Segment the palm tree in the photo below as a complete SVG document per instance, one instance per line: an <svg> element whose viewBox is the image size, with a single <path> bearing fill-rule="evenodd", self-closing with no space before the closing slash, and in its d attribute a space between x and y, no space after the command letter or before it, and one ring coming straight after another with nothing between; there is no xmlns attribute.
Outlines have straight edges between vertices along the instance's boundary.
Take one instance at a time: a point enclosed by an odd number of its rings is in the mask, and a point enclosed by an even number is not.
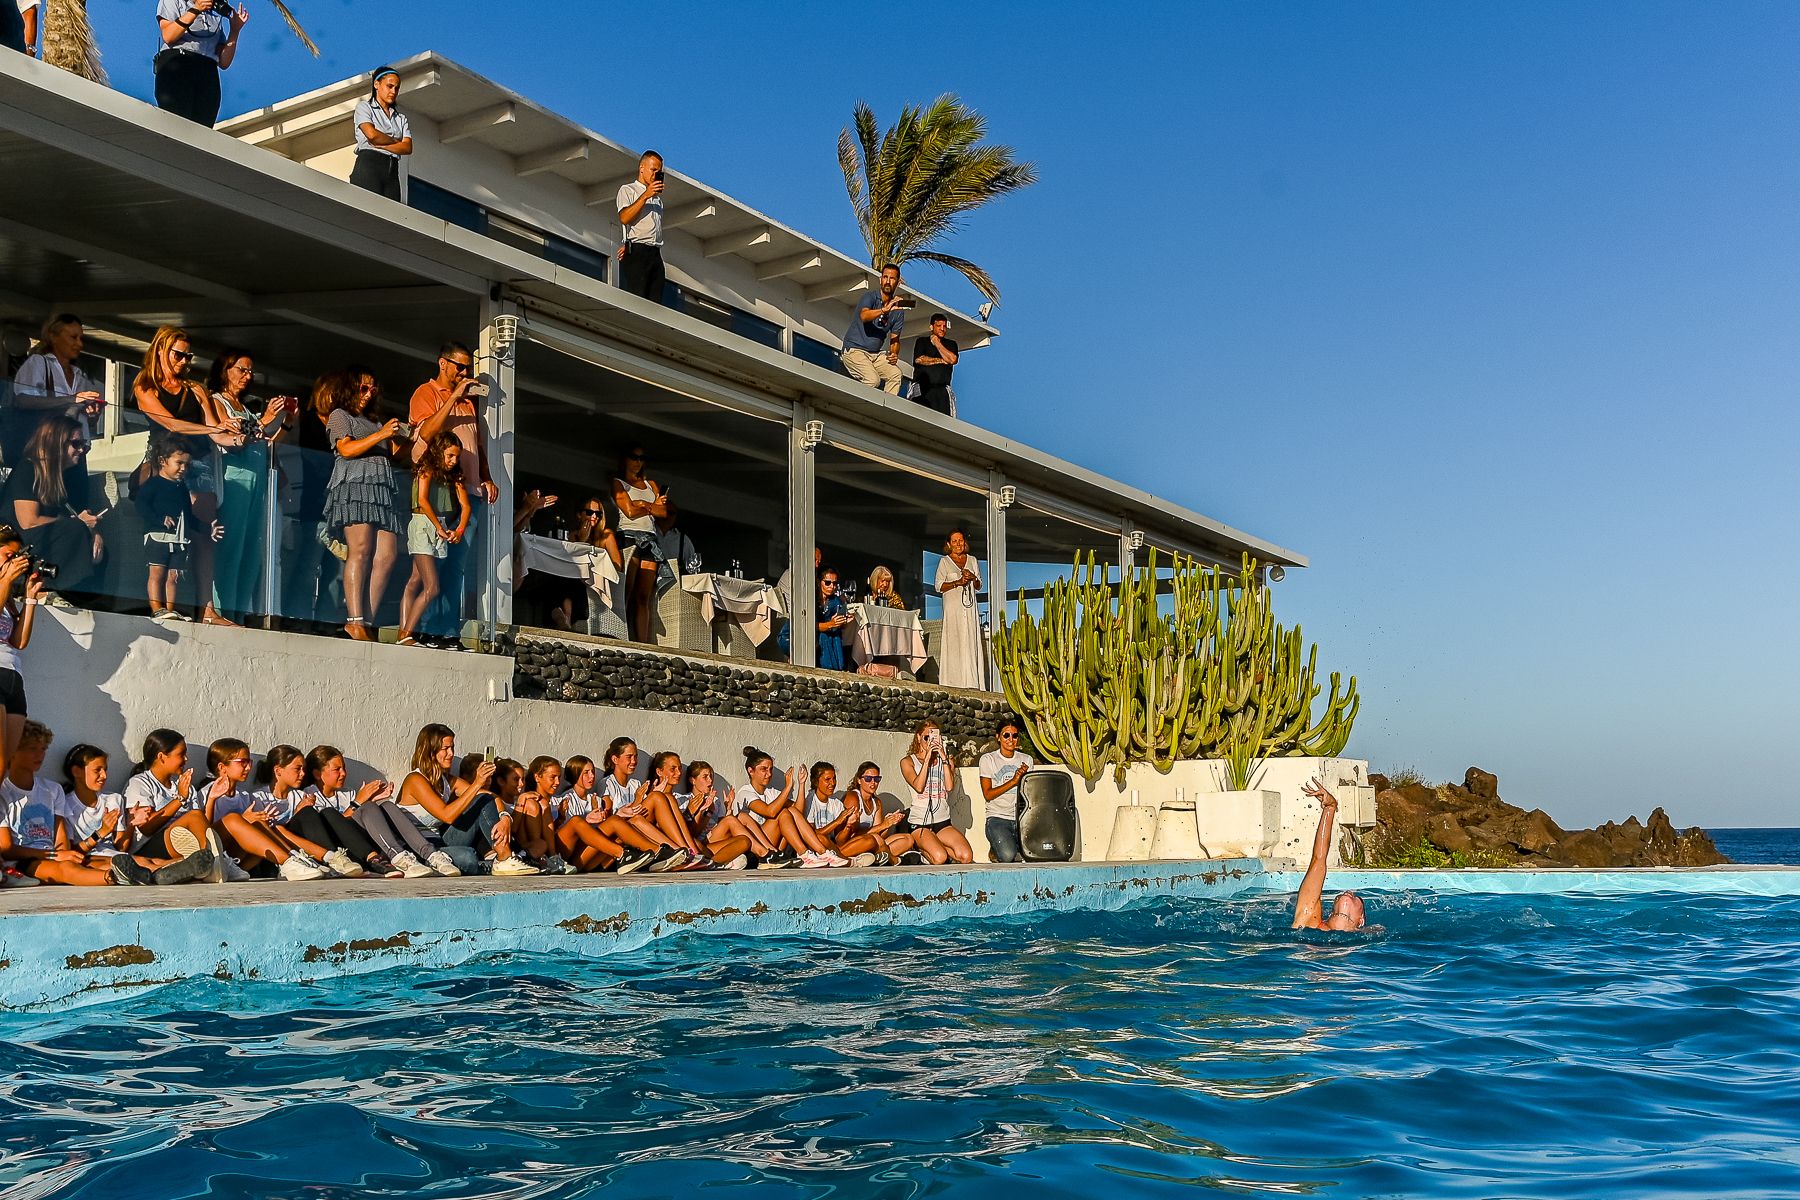
<svg viewBox="0 0 1800 1200"><path fill-rule="evenodd" d="M87 0L46 0L43 16L44 61L98 83L107 83L107 77L101 63L101 56L87 12ZM282 0L268 0L289 27L316 59L321 51Z"/></svg>
<svg viewBox="0 0 1800 1200"><path fill-rule="evenodd" d="M970 261L930 249L959 226L966 215L984 204L1037 181L1032 163L1015 161L1010 147L980 144L986 132L985 119L948 93L925 109L905 107L895 125L882 134L871 109L860 101L854 110L853 127L840 132L838 155L847 190L874 267L917 259L939 263L959 271L991 302L998 302L1000 291L986 271Z"/></svg>

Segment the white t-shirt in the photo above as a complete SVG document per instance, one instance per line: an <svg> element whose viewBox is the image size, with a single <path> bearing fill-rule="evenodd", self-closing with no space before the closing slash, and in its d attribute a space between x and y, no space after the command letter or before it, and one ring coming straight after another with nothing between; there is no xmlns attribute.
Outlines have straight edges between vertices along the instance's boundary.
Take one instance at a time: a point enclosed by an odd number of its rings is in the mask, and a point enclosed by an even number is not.
<svg viewBox="0 0 1800 1200"><path fill-rule="evenodd" d="M40 396L64 397L71 401L80 393L101 391L100 387L77 365L67 371L53 354L31 354L20 366L14 376L14 390ZM78 421L84 442L93 440L85 412L70 413ZM41 415L48 415L56 410L41 410ZM28 7L21 3L21 12Z"/></svg>
<svg viewBox="0 0 1800 1200"><path fill-rule="evenodd" d="M401 157L387 147L373 145L367 138L362 127L365 123L373 126L376 131L398 141L410 137L410 124L408 118L396 107L391 111L372 98L365 96L357 105L353 117L355 148L358 152L370 151L394 158Z"/></svg>
<svg viewBox="0 0 1800 1200"><path fill-rule="evenodd" d="M123 793L125 804L128 809L147 809L153 812L161 809L177 798L173 788L160 782L149 771L140 771L128 780ZM190 790L187 798L176 811L176 815L197 808L201 795L201 787L196 784Z"/></svg>
<svg viewBox="0 0 1800 1200"><path fill-rule="evenodd" d="M344 789L329 795L324 794L321 788L315 785L295 794L298 799L310 798L315 808L334 811L347 814L355 800L356 791L352 789Z"/></svg>
<svg viewBox="0 0 1800 1200"><path fill-rule="evenodd" d="M635 803L644 782L633 777L622 784L613 776L609 774L602 779L602 793L615 811Z"/></svg>
<svg viewBox="0 0 1800 1200"><path fill-rule="evenodd" d="M652 197L642 208L636 221L625 228L627 242L659 246L663 245L663 200L659 197ZM622 213L643 196L648 189L644 183L634 180L620 187L617 197L616 211Z"/></svg>
<svg viewBox="0 0 1800 1200"><path fill-rule="evenodd" d="M212 801L212 809L211 820L216 822L233 813L241 814L265 798L263 794L245 786L240 786L232 793L220 795ZM204 785L196 784L195 793L200 799L200 804L204 806L213 781L209 781Z"/></svg>
<svg viewBox="0 0 1800 1200"><path fill-rule="evenodd" d="M128 829L123 795L116 793L100 793L92 807L85 805L74 792L65 790L58 812L63 817L71 843L82 842L98 833L108 812L119 812L114 828L115 832L96 842L88 853L97 856L107 856L124 852L119 842Z"/></svg>
<svg viewBox="0 0 1800 1200"><path fill-rule="evenodd" d="M842 799L836 795L821 799L814 790L809 793L805 811L805 820L815 828L821 828L833 821L843 812L844 804Z"/></svg>
<svg viewBox="0 0 1800 1200"><path fill-rule="evenodd" d="M285 824L292 820L298 804L305 794L299 788L289 792L285 798L278 798L274 795L273 788L254 791L250 793L248 806L254 806L271 813L276 824Z"/></svg>
<svg viewBox="0 0 1800 1200"><path fill-rule="evenodd" d="M584 819L594 812L606 810L607 806L603 798L595 792L581 793L570 787L552 799L553 809L559 822L571 819Z"/></svg>
<svg viewBox="0 0 1800 1200"><path fill-rule="evenodd" d="M984 783L999 786L1011 781L1019 772L1035 765L1029 757L1021 752L1008 757L998 750L985 753L979 761L978 772ZM1017 820L1019 792L1014 789L986 801L986 817L1008 820Z"/></svg>
<svg viewBox="0 0 1800 1200"><path fill-rule="evenodd" d="M730 815L756 820L760 824L764 819L749 807L754 800L770 805L780 799L781 790L771 786L759 792L747 783L742 785L733 793L729 806Z"/></svg>
<svg viewBox="0 0 1800 1200"><path fill-rule="evenodd" d="M29 791L21 790L10 778L0 782L0 824L11 831L15 844L21 847L46 851L55 849L55 822L60 813L63 797L63 790L52 781L38 777Z"/></svg>

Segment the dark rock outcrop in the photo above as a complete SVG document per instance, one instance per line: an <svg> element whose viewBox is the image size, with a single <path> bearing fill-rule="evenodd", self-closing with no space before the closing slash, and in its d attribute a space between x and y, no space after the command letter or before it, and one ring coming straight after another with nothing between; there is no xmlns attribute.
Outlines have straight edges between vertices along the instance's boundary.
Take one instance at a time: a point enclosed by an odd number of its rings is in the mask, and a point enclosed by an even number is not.
<svg viewBox="0 0 1800 1200"><path fill-rule="evenodd" d="M1425 845L1457 862L1476 865L1565 866L1588 868L1715 865L1730 863L1702 828L1677 831L1664 810L1657 807L1643 823L1634 816L1621 823L1609 822L1591 830L1566 831L1540 809L1523 810L1500 799L1496 775L1471 766L1462 785L1391 784L1385 776L1370 774L1377 793L1377 827L1368 843L1377 860Z"/></svg>

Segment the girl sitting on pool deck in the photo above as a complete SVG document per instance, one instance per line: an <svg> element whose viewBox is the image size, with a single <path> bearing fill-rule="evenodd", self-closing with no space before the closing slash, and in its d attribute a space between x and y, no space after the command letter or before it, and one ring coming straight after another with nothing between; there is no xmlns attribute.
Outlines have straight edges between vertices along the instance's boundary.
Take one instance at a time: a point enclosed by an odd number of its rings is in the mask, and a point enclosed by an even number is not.
<svg viewBox="0 0 1800 1200"><path fill-rule="evenodd" d="M662 751L652 757L650 769L650 777L640 793L656 824L685 855L686 860L677 870L704 870L713 868L716 864L710 852L704 849L689 824L675 794L682 776L682 765L679 755L672 751Z"/></svg>
<svg viewBox="0 0 1800 1200"><path fill-rule="evenodd" d="M306 758L299 748L284 744L271 748L257 768L257 781L261 787L260 802L268 811L277 814L277 821L310 844L325 848L320 860L336 877L355 878L371 872L383 876L401 877L401 872L394 870L357 823L331 809L318 807L312 794L305 791Z"/></svg>
<svg viewBox="0 0 1800 1200"><path fill-rule="evenodd" d="M455 732L448 727L434 723L422 727L416 741L411 769L401 782L400 797L401 804L435 823L446 848L459 847L472 851L475 856L471 866L483 861L482 854L493 853L491 873L504 876L539 874L538 869L520 860L513 852L511 817L503 812L487 788L496 771L491 755L477 762L470 780L459 779L452 773L456 758ZM465 873L470 869L459 862Z"/></svg>
<svg viewBox="0 0 1800 1200"><path fill-rule="evenodd" d="M646 870L659 873L682 868L690 861L684 849L658 827L651 817L649 806L641 800L642 782L634 777L638 756L636 743L628 737L614 738L603 758L602 793L615 815L655 846L655 855Z"/></svg>
<svg viewBox="0 0 1800 1200"><path fill-rule="evenodd" d="M749 865L749 855L756 855L759 868L781 866L769 861L777 852L756 822L728 814L717 792L715 771L707 762L697 760L687 766L685 784L686 796L682 804L683 815L697 836L704 840L714 861L727 870L743 869Z"/></svg>
<svg viewBox="0 0 1800 1200"><path fill-rule="evenodd" d="M268 795L244 787L255 765L247 743L235 738L220 738L208 747L207 762L212 778L203 790L201 805L209 824L226 841L227 849L242 857L263 860L276 867L282 879L291 882L316 881L332 874L320 860L327 850L298 836L282 824L288 816L286 805L272 800Z"/></svg>
<svg viewBox="0 0 1800 1200"><path fill-rule="evenodd" d="M882 775L880 767L872 761L865 761L858 767L842 800L845 818L838 842L839 853L854 859L859 855L872 854L875 865L883 866L902 861L902 855L913 855L912 861L922 863L925 859L915 851L912 836L895 831L907 813L900 809L884 814L879 794Z"/></svg>
<svg viewBox="0 0 1800 1200"><path fill-rule="evenodd" d="M332 745L319 745L307 754L305 762L305 793L314 808L348 817L367 833L395 869L405 878L462 875L462 871L441 844L432 841L418 821L392 800L392 784L382 779L371 780L352 792L345 787L349 774L341 751Z"/></svg>
<svg viewBox="0 0 1800 1200"><path fill-rule="evenodd" d="M150 731L142 746L142 759L126 783L123 793L127 824L132 834L131 854L161 860L185 858L204 845L214 854L209 882L236 882L250 878L228 854L207 821L187 763L187 742L177 731L161 728Z"/></svg>
<svg viewBox="0 0 1800 1200"><path fill-rule="evenodd" d="M566 860L578 862L583 870L596 871L614 867L619 874L631 874L648 866L655 857L657 846L615 815L604 795L596 790L599 772L591 758L575 754L563 767L567 787L555 800L558 843Z"/></svg>
<svg viewBox="0 0 1800 1200"><path fill-rule="evenodd" d="M917 847L932 864L939 865L952 861L962 864L973 863L973 852L964 835L952 825L950 803L956 763L945 748L941 730L937 723L928 719L916 728L908 755L902 760L901 771L912 794L907 831L913 835Z"/></svg>
<svg viewBox="0 0 1800 1200"><path fill-rule="evenodd" d="M797 797L808 774L800 767L788 773L780 790L772 786L774 767L772 756L751 745L743 750L748 781L733 794L729 812L743 820L756 820L761 824L763 833L779 847L796 856L803 868L839 867L848 866L849 862L828 848L824 840L796 809Z"/></svg>

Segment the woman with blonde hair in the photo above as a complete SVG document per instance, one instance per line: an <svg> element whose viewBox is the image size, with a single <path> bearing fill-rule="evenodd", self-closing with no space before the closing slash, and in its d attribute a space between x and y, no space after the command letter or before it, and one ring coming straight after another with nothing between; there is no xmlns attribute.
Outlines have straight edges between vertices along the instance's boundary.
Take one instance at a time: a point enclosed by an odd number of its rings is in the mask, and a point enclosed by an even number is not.
<svg viewBox="0 0 1800 1200"><path fill-rule="evenodd" d="M950 861L965 864L973 862L972 850L964 834L952 824L950 798L955 785L955 761L945 748L941 729L935 721L927 719L916 727L908 754L901 762L902 773L913 795L906 826L899 831L913 834L916 848L935 866Z"/></svg>
<svg viewBox="0 0 1800 1200"><path fill-rule="evenodd" d="M948 536L935 575L935 587L943 599L942 632L937 654L940 684L947 687L982 689L986 687L986 653L981 633L977 595L983 585L979 563L970 548L966 534L960 529L953 529Z"/></svg>
<svg viewBox="0 0 1800 1200"><path fill-rule="evenodd" d="M84 325L77 314L63 313L52 316L43 324L39 340L31 347L28 357L15 373L12 407L0 429L0 446L8 463L16 465L27 441L41 421L51 415L67 415L75 418L83 429L84 439L90 440L104 406L98 385L76 364L84 348Z"/></svg>
<svg viewBox="0 0 1800 1200"><path fill-rule="evenodd" d="M138 408L156 424L183 441L190 454L190 465L185 478L199 526L209 529L219 516L219 489L214 450L215 444L238 449L249 439L243 431L225 425L205 388L187 377L195 359L188 333L179 327L162 326L154 333L131 389ZM203 606L201 620L208 624L229 626L235 624L221 615L213 601L213 545L206 539L196 539L191 548L196 600ZM140 482L149 475L142 466L137 477Z"/></svg>
<svg viewBox="0 0 1800 1200"><path fill-rule="evenodd" d="M895 577L891 569L884 565L877 565L868 577L869 592L868 599L869 603L898 610L905 610L907 606L904 600L895 589Z"/></svg>

